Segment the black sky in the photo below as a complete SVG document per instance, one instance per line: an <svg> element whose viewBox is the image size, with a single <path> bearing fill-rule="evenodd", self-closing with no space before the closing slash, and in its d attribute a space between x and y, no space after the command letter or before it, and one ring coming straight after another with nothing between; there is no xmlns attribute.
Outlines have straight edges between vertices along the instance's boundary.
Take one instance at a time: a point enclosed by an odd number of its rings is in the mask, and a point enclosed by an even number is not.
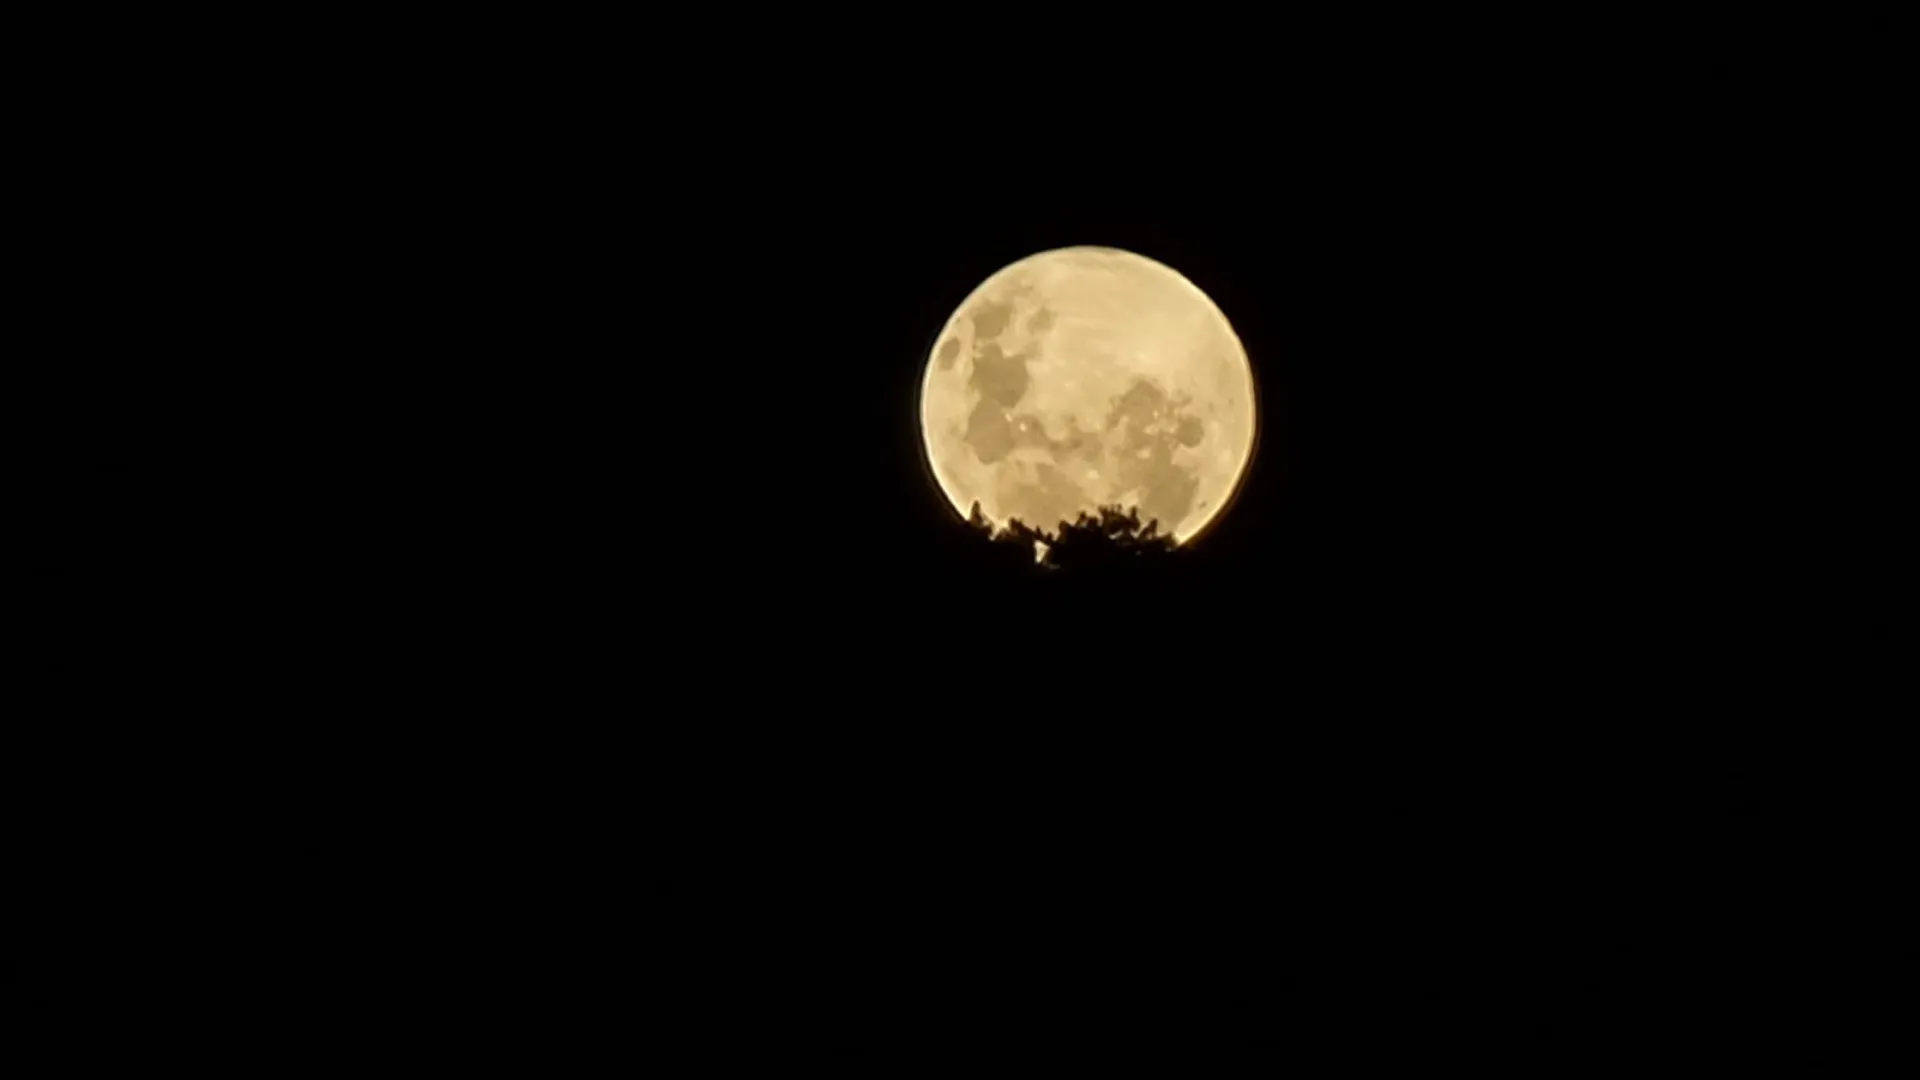
<svg viewBox="0 0 1920 1080"><path fill-rule="evenodd" d="M771 47L754 80L668 70L672 35L649 37L644 60L403 48L371 74L312 83L223 124L159 108L136 164L160 181L126 208L124 275L189 286L138 317L181 363L131 373L110 396L132 414L177 399L161 443L99 447L124 525L161 538L121 557L160 604L116 626L136 646L206 625L227 705L277 717L275 732L236 743L226 720L193 739L276 811L247 828L269 891L305 941L259 971L311 964L314 999L392 996L392 971L446 991L422 1029L488 1010L580 1036L635 1015L736 1046L747 1029L798 1047L977 1046L1062 1031L1092 1047L1140 1018L1223 1046L1376 1045L1388 1028L1477 1046L1740 1029L1738 1008L1708 1015L1684 987L1754 985L1765 962L1745 946L1778 851L1812 845L1774 762L1834 692L1796 618L1819 589L1776 572L1808 526L1808 342L1839 340L1836 295L1804 286L1805 252L1829 226L1777 212L1792 162L1782 127L1822 128L1793 91L1750 88L1709 48L1617 68L1605 50L1503 50L1496 65L1410 32L1347 31L1332 50L1289 36L1149 79L1095 47L1081 50L1088 89L1034 112L1013 83L931 59L883 75ZM1235 504L1185 560L1175 586L1085 594L983 575L920 457L916 392L933 335L974 285L1016 258L1074 243L1123 247L1171 265L1213 296L1249 349L1261 399L1259 450Z"/></svg>

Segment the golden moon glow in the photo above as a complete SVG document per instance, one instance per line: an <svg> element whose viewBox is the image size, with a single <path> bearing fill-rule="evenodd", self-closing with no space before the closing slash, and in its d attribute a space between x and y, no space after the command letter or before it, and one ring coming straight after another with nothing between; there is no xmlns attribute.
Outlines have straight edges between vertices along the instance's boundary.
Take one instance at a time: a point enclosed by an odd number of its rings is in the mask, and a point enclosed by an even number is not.
<svg viewBox="0 0 1920 1080"><path fill-rule="evenodd" d="M1251 458L1256 425L1253 377L1246 352L1224 315L1199 288L1171 268L1139 255L1111 248L1073 247L1035 254L999 270L974 290L951 316L929 355L921 393L921 426L930 466L943 493L963 516L976 502L997 527L1014 518L1049 531L1080 513L1111 504L1136 508L1183 544L1207 526L1228 503Z"/></svg>

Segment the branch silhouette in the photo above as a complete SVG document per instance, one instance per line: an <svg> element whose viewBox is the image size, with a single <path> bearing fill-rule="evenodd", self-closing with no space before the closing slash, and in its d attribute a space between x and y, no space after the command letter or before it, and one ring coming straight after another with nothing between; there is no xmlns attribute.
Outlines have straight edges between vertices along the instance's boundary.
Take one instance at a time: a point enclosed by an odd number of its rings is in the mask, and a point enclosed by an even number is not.
<svg viewBox="0 0 1920 1080"><path fill-rule="evenodd" d="M1029 525L1018 518L1010 519L1005 526L996 530L974 503L967 524L992 545L994 561L1047 571L1069 570L1083 572L1161 564L1179 550L1172 535L1160 533L1158 520L1140 521L1137 507L1101 506L1094 513L1082 512L1072 521L1062 521L1052 533Z"/></svg>

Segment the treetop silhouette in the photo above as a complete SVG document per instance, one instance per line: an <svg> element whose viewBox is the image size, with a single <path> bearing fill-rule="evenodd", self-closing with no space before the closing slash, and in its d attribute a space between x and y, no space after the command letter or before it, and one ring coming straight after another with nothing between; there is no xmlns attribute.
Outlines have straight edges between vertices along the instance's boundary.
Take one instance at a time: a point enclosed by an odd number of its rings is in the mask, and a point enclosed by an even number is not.
<svg viewBox="0 0 1920 1080"><path fill-rule="evenodd" d="M1073 521L1062 521L1052 533L1036 528L1014 517L998 530L984 516L976 500L969 515L968 525L992 544L999 558L1012 565L1016 560L1041 570L1088 570L1162 562L1178 550L1173 536L1161 533L1157 519L1141 523L1137 507L1123 509L1117 505L1101 506L1095 513L1081 512Z"/></svg>

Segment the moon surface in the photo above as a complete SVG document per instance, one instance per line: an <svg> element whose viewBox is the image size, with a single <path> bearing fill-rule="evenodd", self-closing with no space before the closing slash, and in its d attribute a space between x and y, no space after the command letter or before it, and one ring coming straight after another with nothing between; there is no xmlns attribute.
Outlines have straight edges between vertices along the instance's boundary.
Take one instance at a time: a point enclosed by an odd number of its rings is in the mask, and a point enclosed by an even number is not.
<svg viewBox="0 0 1920 1080"><path fill-rule="evenodd" d="M922 432L932 472L944 494L963 516L977 503L996 528L1014 518L1048 531L1086 511L1112 504L1133 508L1184 544L1210 524L1228 503L1251 458L1256 426L1254 381L1247 354L1224 315L1198 287L1174 270L1146 257L1113 248L1075 247L1040 252L1000 269L974 290L950 317L928 357L921 393Z"/></svg>

